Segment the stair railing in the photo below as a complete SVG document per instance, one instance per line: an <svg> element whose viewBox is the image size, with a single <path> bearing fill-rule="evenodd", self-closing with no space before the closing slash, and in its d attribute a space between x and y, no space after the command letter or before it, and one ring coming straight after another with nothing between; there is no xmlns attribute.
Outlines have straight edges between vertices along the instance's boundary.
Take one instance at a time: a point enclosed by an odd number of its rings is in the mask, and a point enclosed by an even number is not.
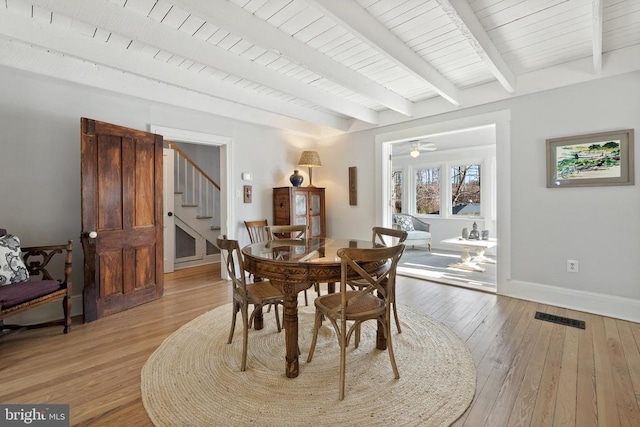
<svg viewBox="0 0 640 427"><path fill-rule="evenodd" d="M196 206L198 217L205 218L212 218L211 226L217 226L219 219L216 215L216 204L219 203L220 191L220 186L205 172L183 151L172 141L165 140L170 147L174 150L175 180L174 184L176 191L183 193L183 204L189 206Z"/></svg>

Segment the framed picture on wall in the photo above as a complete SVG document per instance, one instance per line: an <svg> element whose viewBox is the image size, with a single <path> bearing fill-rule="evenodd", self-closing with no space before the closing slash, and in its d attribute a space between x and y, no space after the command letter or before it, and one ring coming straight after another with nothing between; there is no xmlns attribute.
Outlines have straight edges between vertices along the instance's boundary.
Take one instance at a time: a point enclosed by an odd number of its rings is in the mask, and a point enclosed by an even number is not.
<svg viewBox="0 0 640 427"><path fill-rule="evenodd" d="M547 168L547 188L593 186L634 185L634 160L633 143L634 133L633 129L597 133L550 139L546 139Z"/></svg>

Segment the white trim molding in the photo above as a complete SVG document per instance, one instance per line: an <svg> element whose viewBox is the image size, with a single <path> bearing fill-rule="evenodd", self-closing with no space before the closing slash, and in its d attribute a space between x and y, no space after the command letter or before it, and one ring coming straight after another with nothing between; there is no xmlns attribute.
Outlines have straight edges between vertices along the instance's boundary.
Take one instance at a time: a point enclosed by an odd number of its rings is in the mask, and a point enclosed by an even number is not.
<svg viewBox="0 0 640 427"><path fill-rule="evenodd" d="M220 205L221 215L220 222L221 230L220 234L226 235L232 239L235 237L235 227L231 225L235 223L235 206L231 189L235 187L233 163L233 139L229 137L182 129L161 126L153 124L149 125L150 132L162 135L164 139L203 145L211 145L220 147L220 167L221 207ZM227 271L222 268L221 273L222 279L227 280L229 279Z"/></svg>
<svg viewBox="0 0 640 427"><path fill-rule="evenodd" d="M161 135L166 139L170 140L174 139L179 142L183 142L204 145L211 145L216 146L225 145L231 143L232 139L228 137L193 131L155 125L151 124L150 127L150 132Z"/></svg>
<svg viewBox="0 0 640 427"><path fill-rule="evenodd" d="M596 293L585 291L568 289L547 285L513 280L508 284L509 294L498 292L505 296L576 310L634 322L640 322L640 300Z"/></svg>

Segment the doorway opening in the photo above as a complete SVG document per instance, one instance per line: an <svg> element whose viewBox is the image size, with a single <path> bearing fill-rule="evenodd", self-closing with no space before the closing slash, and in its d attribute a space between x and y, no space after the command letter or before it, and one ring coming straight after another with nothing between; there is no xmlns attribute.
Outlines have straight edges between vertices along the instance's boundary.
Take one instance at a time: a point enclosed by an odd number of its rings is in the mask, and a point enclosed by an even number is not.
<svg viewBox="0 0 640 427"><path fill-rule="evenodd" d="M399 274L491 292L498 292L509 276L510 256L508 252L510 241L508 226L510 215L508 186L503 179L508 176L509 128L509 112L505 111L476 117L417 127L377 136L380 171L380 216L378 222L392 226L395 213L411 214L430 225L431 251L425 246L408 246L403 257L403 264L398 267ZM458 244L466 227L469 232L475 228L478 232L478 247Z"/></svg>
<svg viewBox="0 0 640 427"><path fill-rule="evenodd" d="M165 173L164 186L164 239L165 274L176 270L219 262L220 254L214 243L218 235L226 229L231 214L228 207L233 205L228 202L229 193L227 189L229 165L228 147L231 142L229 138L189 131L152 126L152 132L163 135L165 140L164 169Z"/></svg>

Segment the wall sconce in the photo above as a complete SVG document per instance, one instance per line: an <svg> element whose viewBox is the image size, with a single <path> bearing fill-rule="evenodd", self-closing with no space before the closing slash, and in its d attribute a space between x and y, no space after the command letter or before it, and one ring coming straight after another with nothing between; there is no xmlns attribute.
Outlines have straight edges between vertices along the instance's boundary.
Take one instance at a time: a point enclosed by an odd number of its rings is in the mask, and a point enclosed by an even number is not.
<svg viewBox="0 0 640 427"><path fill-rule="evenodd" d="M308 187L315 187L312 183L312 168L318 167L322 166L318 153L315 151L303 151L299 161L299 166L305 166L309 168L309 183Z"/></svg>

